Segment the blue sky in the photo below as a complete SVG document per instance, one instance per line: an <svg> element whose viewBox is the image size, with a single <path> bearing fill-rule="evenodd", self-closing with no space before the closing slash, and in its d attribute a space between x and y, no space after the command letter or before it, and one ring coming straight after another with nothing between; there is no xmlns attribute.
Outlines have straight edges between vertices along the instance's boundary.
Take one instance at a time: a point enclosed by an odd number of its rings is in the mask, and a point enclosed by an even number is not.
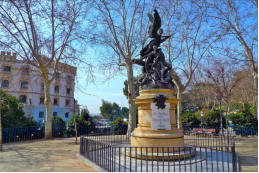
<svg viewBox="0 0 259 173"><path fill-rule="evenodd" d="M107 81L106 77L100 68L100 61L104 61L106 60L101 58L108 58L108 51L103 48L98 47L94 49L94 45L92 45L86 50L87 54L87 61L95 66L95 83L87 83L86 72L78 68L77 73L78 71L76 84L75 97L80 105L86 105L92 114L100 112L99 108L103 99L110 102L115 102L121 106L125 106L128 107L127 99L123 94L122 90L124 86L124 82L127 78L125 71L119 74L118 75L116 71L112 72L115 74L113 78ZM178 59L173 63L173 67L177 72L177 68L185 65L186 61L181 59L187 57L183 53L183 57ZM228 43L233 41L234 44L230 43L229 46L233 48L235 46L239 47L243 53L243 48L235 39L233 40L228 37L223 41L227 41L225 46L228 46ZM253 19L247 19L244 27L248 29L247 27L252 23ZM140 73L138 67L134 66L134 76ZM114 58L115 61L117 58L111 54L110 58ZM213 57L217 57L217 50L214 50L215 56ZM247 10L247 6L246 8L240 10L241 12ZM209 28L204 27L205 31ZM253 34L256 32L247 32ZM257 16L255 16L256 20L257 22ZM250 38L248 33L248 39ZM205 34L201 32L202 35ZM173 42L176 44L178 42Z"/></svg>
<svg viewBox="0 0 259 173"><path fill-rule="evenodd" d="M121 67L119 71L117 65L113 65L111 72L113 74L109 74L108 70L103 68L102 64L105 64L106 62L111 62L111 60L106 60L106 58L111 58L110 56L106 57L105 54L108 50L103 47L99 45L90 44L86 48L83 56L87 62L93 65L94 77L94 82L91 82L91 80L87 74L88 72L84 65L80 64L77 67L77 74L75 83L76 83L74 95L75 99L78 100L79 105L83 105L87 107L91 114L95 114L100 113L100 107L102 103L102 99L111 102L115 102L122 107L128 107L128 99L124 96L123 91L124 85L124 81L127 80L127 75L125 67ZM133 67L134 76L140 74L140 69L136 64ZM117 63L117 56L113 56L114 59Z"/></svg>
<svg viewBox="0 0 259 173"><path fill-rule="evenodd" d="M126 72L124 68L119 71L114 70L111 79L107 79L107 72L106 75L100 64L100 61L105 61L105 59L101 59L100 54L103 54L103 49L99 46L92 46L94 45L88 47L86 51L84 56L86 57L88 63L93 64L94 78L94 82L91 82L89 76L85 74L88 73L87 69L81 65L77 67L77 73L75 90L74 95L75 93L75 99L79 101L77 102L81 105L87 106L87 107L91 114L101 113L99 109L102 103L102 99L111 102L116 102L118 105L128 107L128 102L126 98L123 94L124 82L127 78ZM113 66L116 70L118 67ZM136 70L135 73L139 73Z"/></svg>
<svg viewBox="0 0 259 173"><path fill-rule="evenodd" d="M91 114L99 113L100 112L99 107L101 106L102 102L101 100L103 99L111 102L115 102L121 106L123 106L128 107L127 100L122 91L124 84L123 84L126 79L126 76L122 75L117 75L112 79L108 80L107 81L105 76L100 73L95 73L96 77L95 80L95 84L91 83L86 84L85 79L82 77L84 76L82 71L78 71L78 79L76 88L75 93L75 97L80 105L86 105Z"/></svg>

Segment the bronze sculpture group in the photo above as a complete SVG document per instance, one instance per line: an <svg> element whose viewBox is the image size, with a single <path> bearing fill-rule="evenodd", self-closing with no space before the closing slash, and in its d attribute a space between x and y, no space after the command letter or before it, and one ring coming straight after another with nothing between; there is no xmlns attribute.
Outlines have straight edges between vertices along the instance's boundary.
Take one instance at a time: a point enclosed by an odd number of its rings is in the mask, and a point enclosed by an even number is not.
<svg viewBox="0 0 259 173"><path fill-rule="evenodd" d="M149 15L149 19L151 22L148 33L150 38L152 39L147 46L144 47L140 52L140 59L133 59L133 63L136 64L143 66L142 69L142 73L139 77L138 80L139 86L140 84L140 89L157 89L155 88L164 89L171 89L173 88L173 84L172 79L169 73L170 68L171 70L171 65L165 61L165 57L160 47L160 44L166 40L171 36L162 36L163 30L159 27L161 27L161 19L156 9L154 9L153 14L153 16Z"/></svg>

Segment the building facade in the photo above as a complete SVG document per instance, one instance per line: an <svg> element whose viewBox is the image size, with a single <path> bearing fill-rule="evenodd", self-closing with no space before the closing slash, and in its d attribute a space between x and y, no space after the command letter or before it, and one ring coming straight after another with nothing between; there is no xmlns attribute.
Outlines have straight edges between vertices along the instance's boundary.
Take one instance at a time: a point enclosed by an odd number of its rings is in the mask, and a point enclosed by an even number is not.
<svg viewBox="0 0 259 173"><path fill-rule="evenodd" d="M14 96L20 100L24 105L24 109L25 115L32 115L35 120L40 124L44 121L45 115L46 110L44 104L44 86L41 74L38 69L31 65L29 65L20 60L17 59L17 55L15 53L5 52L2 51L0 57L0 88L9 94ZM63 63L59 63L58 68L58 73L55 78L50 87L50 92L52 103L52 116L60 116L66 123L70 119L77 109L77 104L74 98L75 79L77 68Z"/></svg>

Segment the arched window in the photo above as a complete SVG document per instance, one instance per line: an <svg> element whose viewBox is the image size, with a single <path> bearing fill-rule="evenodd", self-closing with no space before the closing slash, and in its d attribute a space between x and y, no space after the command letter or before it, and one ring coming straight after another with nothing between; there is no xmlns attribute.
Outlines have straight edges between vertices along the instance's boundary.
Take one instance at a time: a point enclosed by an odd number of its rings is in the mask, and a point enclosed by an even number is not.
<svg viewBox="0 0 259 173"><path fill-rule="evenodd" d="M20 95L19 97L19 101L23 103L26 103L27 101L27 96L25 95Z"/></svg>
<svg viewBox="0 0 259 173"><path fill-rule="evenodd" d="M54 88L55 93L59 93L59 86L57 84Z"/></svg>

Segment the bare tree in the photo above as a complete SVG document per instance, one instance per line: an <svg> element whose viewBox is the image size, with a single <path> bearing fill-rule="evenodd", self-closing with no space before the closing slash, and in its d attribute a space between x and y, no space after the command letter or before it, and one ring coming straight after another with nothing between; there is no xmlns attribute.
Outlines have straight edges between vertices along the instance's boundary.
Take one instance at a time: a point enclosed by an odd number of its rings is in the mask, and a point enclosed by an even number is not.
<svg viewBox="0 0 259 173"><path fill-rule="evenodd" d="M238 84L233 90L233 96L232 98L233 102L242 104L244 109L245 107L246 106L244 105L253 103L254 95L256 95L256 93L254 91L253 81L253 77L251 73L247 67L243 67L234 75L239 76L241 76L236 78L242 78L242 79Z"/></svg>
<svg viewBox="0 0 259 173"><path fill-rule="evenodd" d="M4 151L3 150L3 140L2 131L3 131L2 128L3 130L2 125L2 112L3 100L0 100L0 152Z"/></svg>
<svg viewBox="0 0 259 173"><path fill-rule="evenodd" d="M211 85L214 89L215 93L220 94L221 94L224 102L225 102L227 113L226 117L227 117L230 110L229 108L233 94L233 91L236 86L237 88L238 83L241 81L243 76L235 74L238 72L238 69L235 69L235 64L232 60L232 62L226 61L224 62L215 60L211 67L208 67L207 71L208 77L210 80ZM227 127L227 123L226 121L226 125Z"/></svg>
<svg viewBox="0 0 259 173"><path fill-rule="evenodd" d="M207 24L207 17L206 19L207 7L203 1L161 1L159 5L157 5L163 12L163 16L166 20L166 27L167 33L173 36L169 39L166 45L165 45L170 63L172 63L173 68L170 73L176 86L177 92L177 98L181 100L183 93L189 85L192 79L195 72L199 66L201 61L211 47L214 42L219 39L215 37L209 31L208 33L209 27ZM181 128L181 102L179 102L177 106L177 112L178 128Z"/></svg>
<svg viewBox="0 0 259 173"><path fill-rule="evenodd" d="M215 0L208 3L209 7L211 8L209 16L211 20L218 35L223 35L224 40L221 40L221 52L234 55L236 56L229 56L230 58L238 60L242 62L248 63L253 76L255 95L254 100L257 104L258 86L258 67L257 62L258 54L257 56L258 46L258 4L257 0L244 1L226 0L219 1Z"/></svg>
<svg viewBox="0 0 259 173"><path fill-rule="evenodd" d="M78 61L83 62L79 59L80 55L79 48L77 45L83 37L78 31L80 24L80 19L83 13L82 9L87 9L85 2L73 0L56 1L54 0L49 1L29 0L11 0L9 1L0 1L0 46L17 53L18 57L25 62L35 67L41 74L43 80L44 86L45 101L44 102L46 110L45 139L52 138L52 118L51 116L52 104L50 96L50 85L54 79L56 74L60 69L59 65L61 61L66 63Z"/></svg>
<svg viewBox="0 0 259 173"><path fill-rule="evenodd" d="M114 1L96 0L94 4L98 12L99 19L92 22L101 28L94 35L94 41L104 46L106 59L104 63L106 67L111 68L115 66L125 67L127 73L128 89L129 116L128 133L132 132L136 126L136 106L134 102L135 97L135 93L133 73L133 69L132 58L136 57L138 53L137 50L144 46L146 39L146 34L147 26L143 25L146 15L144 12L145 8L145 0L144 2L140 0L128 1L120 0L122 1Z"/></svg>

